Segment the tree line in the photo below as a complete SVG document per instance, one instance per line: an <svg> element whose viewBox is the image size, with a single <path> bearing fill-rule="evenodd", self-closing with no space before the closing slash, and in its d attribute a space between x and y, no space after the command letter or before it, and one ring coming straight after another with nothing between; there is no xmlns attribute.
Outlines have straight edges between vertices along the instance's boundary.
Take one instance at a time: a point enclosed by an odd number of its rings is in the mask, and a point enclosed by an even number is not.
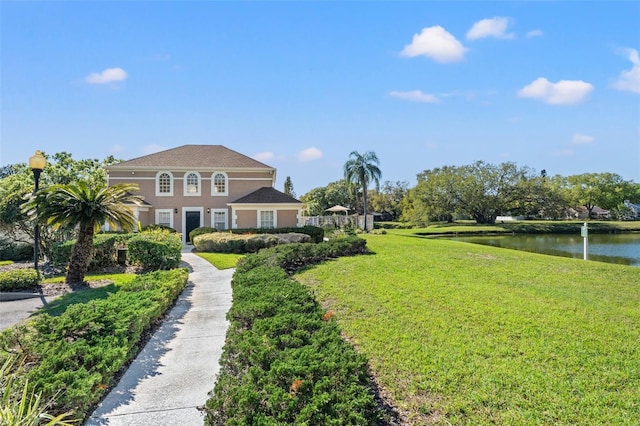
<svg viewBox="0 0 640 426"><path fill-rule="evenodd" d="M630 216L631 212L624 202L640 203L640 184L629 181L614 173L587 173L569 176L548 176L544 169L539 174L533 169L510 162L494 165L480 160L472 164L460 166L446 166L425 170L417 175L417 184L410 188L406 181L385 181L379 188L367 190L370 201L369 212L386 212L392 219L423 225L433 221L452 221L457 218L468 218L482 224L492 224L499 215L523 216L529 218L561 219L571 217L579 207L584 207L592 218L595 206L609 211L612 219L624 219ZM362 213L365 207L360 201L362 189L351 185L348 180L344 179L311 190L299 198L306 203L307 214L311 216L326 215L325 209L337 204L352 208L354 212Z"/></svg>

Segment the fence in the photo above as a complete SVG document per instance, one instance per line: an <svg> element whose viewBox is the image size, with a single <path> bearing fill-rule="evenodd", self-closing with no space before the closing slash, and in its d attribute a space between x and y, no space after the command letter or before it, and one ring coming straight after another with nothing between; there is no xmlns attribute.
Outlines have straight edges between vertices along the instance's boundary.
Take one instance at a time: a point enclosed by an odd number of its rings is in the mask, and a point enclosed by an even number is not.
<svg viewBox="0 0 640 426"><path fill-rule="evenodd" d="M351 215L335 214L337 215L325 216L309 216L302 217L304 225L308 225L322 227L332 227L341 228L345 226L353 226L364 230L364 215ZM374 228L373 215L367 215L367 230L369 231Z"/></svg>

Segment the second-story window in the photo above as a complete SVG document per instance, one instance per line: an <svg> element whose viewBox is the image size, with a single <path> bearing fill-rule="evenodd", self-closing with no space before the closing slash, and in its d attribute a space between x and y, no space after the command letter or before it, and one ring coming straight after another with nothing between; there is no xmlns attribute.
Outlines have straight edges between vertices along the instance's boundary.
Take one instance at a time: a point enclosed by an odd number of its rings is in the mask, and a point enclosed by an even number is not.
<svg viewBox="0 0 640 426"><path fill-rule="evenodd" d="M197 196L201 194L200 177L198 173L194 172L189 172L185 174L184 181L184 196Z"/></svg>
<svg viewBox="0 0 640 426"><path fill-rule="evenodd" d="M228 179L226 174L221 172L217 172L212 175L212 195L216 196L217 195L219 196L224 195L228 195Z"/></svg>
<svg viewBox="0 0 640 426"><path fill-rule="evenodd" d="M156 196L173 196L173 177L170 172L159 172L156 176Z"/></svg>

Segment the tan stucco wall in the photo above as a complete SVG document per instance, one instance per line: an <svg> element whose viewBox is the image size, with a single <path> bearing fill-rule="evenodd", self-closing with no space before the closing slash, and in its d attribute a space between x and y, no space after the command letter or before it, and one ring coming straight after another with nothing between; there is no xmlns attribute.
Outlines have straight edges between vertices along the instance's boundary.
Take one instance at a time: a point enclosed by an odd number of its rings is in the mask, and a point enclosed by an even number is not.
<svg viewBox="0 0 640 426"><path fill-rule="evenodd" d="M257 225L257 212L254 210L240 210L236 211L237 219L237 228L255 228Z"/></svg>
<svg viewBox="0 0 640 426"><path fill-rule="evenodd" d="M296 227L298 223L297 214L298 214L298 210L277 210L277 225L279 228L286 227Z"/></svg>

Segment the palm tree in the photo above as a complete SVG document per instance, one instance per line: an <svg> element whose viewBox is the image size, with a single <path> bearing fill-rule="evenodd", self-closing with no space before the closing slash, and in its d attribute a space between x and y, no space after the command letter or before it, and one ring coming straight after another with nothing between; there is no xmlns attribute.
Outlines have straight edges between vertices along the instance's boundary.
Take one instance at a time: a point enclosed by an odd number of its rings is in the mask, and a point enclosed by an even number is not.
<svg viewBox="0 0 640 426"><path fill-rule="evenodd" d="M369 151L361 154L356 151L352 151L349 156L349 160L344 165L344 175L346 180L350 183L357 185L362 188L363 196L364 229L367 231L367 192L370 182L375 182L377 189L379 186L379 181L381 177L381 171L379 168L379 161L375 152Z"/></svg>
<svg viewBox="0 0 640 426"><path fill-rule="evenodd" d="M90 186L84 181L75 181L65 185L53 185L37 192L24 204L23 209L30 217L45 221L55 229L66 228L77 228L77 240L73 248L65 280L66 283L83 283L93 252L93 235L105 222L114 227L118 225L125 231L130 231L137 225L137 220L132 210L126 204L140 205L142 200L140 196L131 194L139 190L136 184L118 184L111 186L100 185Z"/></svg>

